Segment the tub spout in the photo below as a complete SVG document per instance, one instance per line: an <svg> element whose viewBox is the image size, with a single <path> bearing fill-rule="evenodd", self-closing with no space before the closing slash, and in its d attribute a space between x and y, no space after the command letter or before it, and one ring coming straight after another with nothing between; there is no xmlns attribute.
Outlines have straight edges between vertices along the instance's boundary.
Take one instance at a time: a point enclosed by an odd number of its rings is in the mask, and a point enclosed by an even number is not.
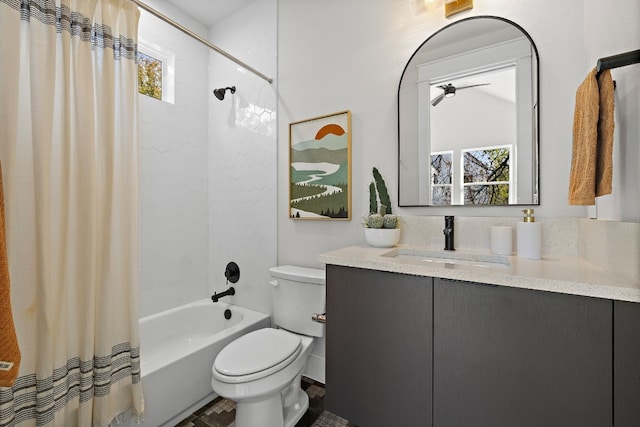
<svg viewBox="0 0 640 427"><path fill-rule="evenodd" d="M214 294L211 298L214 303L219 301L220 298L227 296L231 296L235 295L235 291L234 287L230 287L229 289L220 293L214 293Z"/></svg>

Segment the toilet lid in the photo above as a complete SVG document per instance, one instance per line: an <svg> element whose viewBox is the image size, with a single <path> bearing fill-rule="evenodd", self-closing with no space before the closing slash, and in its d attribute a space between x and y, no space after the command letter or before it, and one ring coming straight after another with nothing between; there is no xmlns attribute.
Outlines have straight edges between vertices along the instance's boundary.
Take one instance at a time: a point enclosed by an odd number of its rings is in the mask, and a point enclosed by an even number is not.
<svg viewBox="0 0 640 427"><path fill-rule="evenodd" d="M243 335L225 347L217 356L214 363L214 368L218 373L231 377L246 376L265 371L263 376L276 371L289 364L291 359L295 358L300 351L301 341L299 336L279 329L265 328Z"/></svg>

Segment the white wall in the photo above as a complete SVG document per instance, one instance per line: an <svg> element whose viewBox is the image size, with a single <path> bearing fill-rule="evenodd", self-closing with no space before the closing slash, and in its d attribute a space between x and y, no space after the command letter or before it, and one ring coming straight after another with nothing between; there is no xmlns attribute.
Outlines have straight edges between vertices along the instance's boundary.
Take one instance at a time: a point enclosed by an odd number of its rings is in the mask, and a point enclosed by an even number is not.
<svg viewBox="0 0 640 427"><path fill-rule="evenodd" d="M277 237L276 210L277 187L276 86L270 84L218 54L211 51L209 58L209 245L209 294L227 289L224 274L226 264L233 260L239 265L241 273L239 282L235 284L236 296L229 299L234 303L266 313L271 313L271 301L268 269L276 264L276 241ZM255 0L246 7L210 28L209 40L216 45L262 73L276 79L277 21L277 0ZM213 88L236 86L235 96L227 91L225 99L220 101L212 95Z"/></svg>
<svg viewBox="0 0 640 427"><path fill-rule="evenodd" d="M436 30L455 20L478 15L494 15L504 17L521 25L530 35L537 46L540 58L540 105L541 205L535 209L538 217L587 217L587 208L567 205L568 181L571 159L572 131L575 91L598 56L626 49L637 49L638 31L636 20L640 13L640 5L634 0L626 0L613 7L607 2L574 0L554 1L475 0L473 9L446 19L442 9L413 17L407 0L378 0L374 8L368 0L337 1L279 0L278 73L279 80L278 129L278 262L320 267L316 256L325 251L365 242L358 218L366 213L368 206L367 186L371 178L371 167L377 166L385 178L393 201L397 204L397 89L402 70L413 51ZM353 196L352 222L296 221L287 217L288 189L288 123L338 111L352 110L353 126L352 174ZM638 150L638 81L631 78L632 70L627 70L623 88L619 79L618 95L622 100L617 108L623 113L617 124L622 134L620 139L630 139L626 151ZM521 207L468 207L450 208L395 208L400 215L520 216ZM625 212L640 212L640 201L626 190L621 203ZM633 184L638 183L637 151L633 151L635 172ZM586 53L596 41L603 46L598 53ZM601 13L605 14L604 23L597 22Z"/></svg>
<svg viewBox="0 0 640 427"><path fill-rule="evenodd" d="M614 169L612 194L598 199L596 218L636 222L640 222L640 192L638 188L640 181L640 109L640 64L610 70L612 75L617 84L615 95ZM598 59L633 50L640 49L640 3L636 0L622 0L611 2L603 2L595 0L585 0L584 32L586 51L584 66L585 73L596 65Z"/></svg>
<svg viewBox="0 0 640 427"><path fill-rule="evenodd" d="M207 75L208 49L196 41L142 10L139 28L139 37L175 53L175 104L170 104L139 94L141 181L141 209L140 226L141 230L140 289L140 315L144 316L207 297L208 252L207 183L207 110L209 97ZM195 31L206 34L204 27L162 0L148 1L149 5L172 17Z"/></svg>

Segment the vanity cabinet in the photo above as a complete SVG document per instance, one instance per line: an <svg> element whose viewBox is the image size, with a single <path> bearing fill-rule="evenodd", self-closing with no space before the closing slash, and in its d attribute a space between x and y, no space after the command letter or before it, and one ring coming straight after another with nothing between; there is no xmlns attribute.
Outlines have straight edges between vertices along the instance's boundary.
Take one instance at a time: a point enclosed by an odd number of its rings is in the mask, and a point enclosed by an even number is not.
<svg viewBox="0 0 640 427"><path fill-rule="evenodd" d="M443 427L512 426L526 427L610 426L613 418L612 397L612 301L602 299L441 279L434 279L433 426Z"/></svg>
<svg viewBox="0 0 640 427"><path fill-rule="evenodd" d="M378 271L327 264L326 387L325 405L328 410L363 427L413 426L456 427L525 427L640 426L640 305L596 298Z"/></svg>
<svg viewBox="0 0 640 427"><path fill-rule="evenodd" d="M614 427L640 426L640 304L620 301L614 301L614 346L613 350L614 358Z"/></svg>
<svg viewBox="0 0 640 427"><path fill-rule="evenodd" d="M326 386L325 407L331 412L341 416L362 427L417 426L431 425L432 357L432 278L423 277L328 265L327 269Z"/></svg>

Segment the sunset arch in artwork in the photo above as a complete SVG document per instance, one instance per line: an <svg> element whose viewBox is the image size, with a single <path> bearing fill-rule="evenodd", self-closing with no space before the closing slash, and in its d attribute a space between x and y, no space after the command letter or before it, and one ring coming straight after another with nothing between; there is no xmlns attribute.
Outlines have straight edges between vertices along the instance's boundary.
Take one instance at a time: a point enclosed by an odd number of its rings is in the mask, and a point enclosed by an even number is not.
<svg viewBox="0 0 640 427"><path fill-rule="evenodd" d="M335 124L328 124L324 126L316 133L315 140L319 140L323 138L327 135L330 134L334 134L338 136L345 134L345 130L339 125Z"/></svg>

